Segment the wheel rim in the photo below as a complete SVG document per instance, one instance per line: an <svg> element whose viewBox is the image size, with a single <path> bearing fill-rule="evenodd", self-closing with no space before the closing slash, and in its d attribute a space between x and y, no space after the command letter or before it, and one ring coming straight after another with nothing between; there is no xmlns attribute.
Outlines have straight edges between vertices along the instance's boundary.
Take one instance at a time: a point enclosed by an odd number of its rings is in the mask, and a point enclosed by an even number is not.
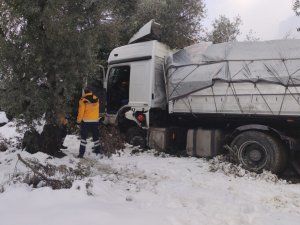
<svg viewBox="0 0 300 225"><path fill-rule="evenodd" d="M250 170L255 171L259 171L265 168L266 167L269 160L269 156L268 152L265 147L258 142L254 141L249 141L242 144L239 149L239 159L243 166Z"/></svg>

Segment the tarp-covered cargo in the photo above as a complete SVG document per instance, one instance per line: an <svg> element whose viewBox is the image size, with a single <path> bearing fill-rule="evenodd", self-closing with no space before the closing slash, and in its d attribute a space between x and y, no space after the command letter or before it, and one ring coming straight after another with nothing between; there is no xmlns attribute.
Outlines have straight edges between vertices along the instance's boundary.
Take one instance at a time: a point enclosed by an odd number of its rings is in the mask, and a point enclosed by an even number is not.
<svg viewBox="0 0 300 225"><path fill-rule="evenodd" d="M204 113L257 114L288 115L300 115L300 40L277 40L279 41L256 42L237 42L217 44L203 43L187 47L169 56L166 60L166 70L167 90L170 112L185 113L183 112Z"/></svg>

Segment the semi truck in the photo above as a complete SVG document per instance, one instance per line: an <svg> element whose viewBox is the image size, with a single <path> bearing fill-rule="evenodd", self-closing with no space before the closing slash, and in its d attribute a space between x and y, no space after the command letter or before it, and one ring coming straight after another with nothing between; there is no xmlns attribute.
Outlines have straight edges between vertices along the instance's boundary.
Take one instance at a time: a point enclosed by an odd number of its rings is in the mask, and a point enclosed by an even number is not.
<svg viewBox="0 0 300 225"><path fill-rule="evenodd" d="M160 151L183 151L190 156L204 157L209 158L229 152L242 166L251 171L260 172L264 170L269 170L277 174L283 173L288 167L300 175L300 40L284 40L257 42L236 42L217 44L203 42L175 51L159 41L159 25L154 21L150 21L133 36L128 45L122 46L112 50L108 60L108 70L105 79L106 101L105 123L117 126L125 135L128 143L145 147L154 148Z"/></svg>

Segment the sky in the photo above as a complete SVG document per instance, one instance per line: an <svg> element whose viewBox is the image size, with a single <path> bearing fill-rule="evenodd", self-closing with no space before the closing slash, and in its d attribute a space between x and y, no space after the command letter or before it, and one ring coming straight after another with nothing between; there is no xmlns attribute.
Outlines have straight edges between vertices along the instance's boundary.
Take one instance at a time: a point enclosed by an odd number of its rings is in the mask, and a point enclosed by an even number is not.
<svg viewBox="0 0 300 225"><path fill-rule="evenodd" d="M252 28L254 35L262 40L266 40L281 39L287 36L290 38L300 38L300 32L296 32L296 28L300 26L300 17L296 17L292 9L293 0L206 0L207 17L204 23L205 27L210 27L211 22L221 14L231 18L233 18L239 15L243 22L241 27L242 35L238 38L240 41L244 40L246 35Z"/></svg>

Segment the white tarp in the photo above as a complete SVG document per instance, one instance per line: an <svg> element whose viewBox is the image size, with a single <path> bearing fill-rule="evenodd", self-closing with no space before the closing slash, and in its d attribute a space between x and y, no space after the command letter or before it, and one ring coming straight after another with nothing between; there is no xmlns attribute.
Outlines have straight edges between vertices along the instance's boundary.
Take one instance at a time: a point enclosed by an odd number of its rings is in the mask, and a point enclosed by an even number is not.
<svg viewBox="0 0 300 225"><path fill-rule="evenodd" d="M255 42L237 42L217 44L203 43L191 46L181 50L169 56L166 60L166 65L168 88L168 94L169 100L178 99L200 90L214 86L214 81L223 81L229 83L249 82L254 83L262 82L273 83L285 86L300 86L300 40L276 40L278 41Z"/></svg>

